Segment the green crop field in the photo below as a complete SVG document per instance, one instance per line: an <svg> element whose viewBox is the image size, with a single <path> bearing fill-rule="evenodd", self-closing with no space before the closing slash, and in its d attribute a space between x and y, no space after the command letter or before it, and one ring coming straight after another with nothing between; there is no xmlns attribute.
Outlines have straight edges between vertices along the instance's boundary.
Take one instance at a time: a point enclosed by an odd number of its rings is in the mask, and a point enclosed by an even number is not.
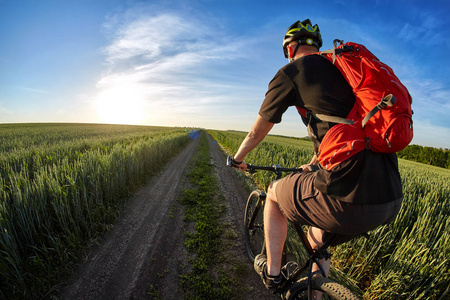
<svg viewBox="0 0 450 300"><path fill-rule="evenodd" d="M160 127L76 124L2 124L0 131L0 299L33 299L45 297L62 276L67 274L83 253L83 248L111 227L127 197L172 156L178 153L190 140L185 129ZM331 276L352 286L366 299L445 299L449 296L450 276L449 266L450 254L450 170L399 160L405 199L402 210L394 222L371 232L369 239L360 238L332 249L334 265ZM277 163L284 166L297 166L310 161L313 149L310 141L270 135L246 160L251 163L265 165ZM210 131L211 135L231 153L235 152L246 134L238 132ZM253 178L261 188L265 188L273 178L263 173L256 173ZM289 249L301 256L300 248L294 236L290 234L288 243Z"/></svg>
<svg viewBox="0 0 450 300"><path fill-rule="evenodd" d="M0 127L0 299L38 299L44 296L43 293L51 291L52 286L76 263L84 247L109 228L117 216L127 196L160 168L172 156L179 152L190 140L186 129L158 127L78 124L5 124Z"/></svg>
<svg viewBox="0 0 450 300"><path fill-rule="evenodd" d="M332 249L334 267L331 272L332 277L351 286L365 299L448 299L450 282L450 170L421 164L404 160L399 160L404 196L402 209L394 222L370 232L370 239L359 238ZM258 165L267 165L278 164L288 167L298 166L309 162L313 153L313 146L311 142L292 138L269 136L247 156L246 162ZM246 134L238 132L220 131L208 131L231 155L235 153ZM261 188L265 189L274 177L261 173L257 173L251 176ZM288 247L301 257L301 247L295 239L295 235L290 233L288 237Z"/></svg>

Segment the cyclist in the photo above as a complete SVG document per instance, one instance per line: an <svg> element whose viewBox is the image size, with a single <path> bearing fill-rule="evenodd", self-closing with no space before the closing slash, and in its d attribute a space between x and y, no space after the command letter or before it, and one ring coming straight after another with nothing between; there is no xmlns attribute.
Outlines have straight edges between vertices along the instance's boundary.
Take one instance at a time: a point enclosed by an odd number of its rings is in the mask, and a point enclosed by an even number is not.
<svg viewBox="0 0 450 300"><path fill-rule="evenodd" d="M323 249L346 242L359 235L394 220L401 207L402 199L402 190L396 155L376 153L366 149L348 159L329 171L321 167L315 154L308 165L303 165L303 173L293 173L282 179L272 182L268 189L264 213L264 227L267 252L267 256L260 254L255 259L255 269L260 275L265 286L270 289L276 289L283 279L280 272L283 247L287 233L287 220L309 226L308 239L314 249ZM281 122L283 113L291 106L297 106L308 110L315 114L324 114L346 118L356 100L351 88L337 68L327 60L319 55L308 55L317 52L322 45L322 39L318 25L312 26L311 21L307 19L302 22L298 21L289 27L283 41L283 52L290 62L280 69L271 81L255 122L232 160L236 168L245 171L247 167L244 161L245 156L262 141L276 123ZM307 125L310 138L314 141L315 153L326 132L336 124L302 117L302 121ZM323 259L321 262L327 274L330 267L330 260ZM313 272L319 277L318 266L314 266ZM318 172L312 172L314 164L319 166Z"/></svg>

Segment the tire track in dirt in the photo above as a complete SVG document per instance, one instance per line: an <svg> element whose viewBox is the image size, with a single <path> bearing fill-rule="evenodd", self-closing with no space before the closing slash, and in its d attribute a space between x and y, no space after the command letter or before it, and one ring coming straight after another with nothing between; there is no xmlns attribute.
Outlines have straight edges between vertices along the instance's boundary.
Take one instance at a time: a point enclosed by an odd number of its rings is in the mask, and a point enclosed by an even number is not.
<svg viewBox="0 0 450 300"><path fill-rule="evenodd" d="M149 285L154 281L154 277L160 277L162 273L167 277L172 276L165 287L172 292L168 299L179 298L177 266L172 265L185 260L183 215L172 212L179 209L176 197L181 188L184 172L199 142L195 139L155 177L143 188L139 190L128 204L118 223L99 241L99 245L92 250L87 259L78 269L76 277L61 293L60 298L65 299L138 299L153 298L148 293ZM174 274L168 274L167 270L171 270Z"/></svg>
<svg viewBox="0 0 450 300"><path fill-rule="evenodd" d="M278 299L280 298L269 293L264 287L258 274L253 270L253 265L249 260L246 251L243 228L243 222L246 203L249 193L245 188L243 181L236 176L236 171L226 165L226 155L221 149L219 145L212 137L208 135L210 146L210 151L211 161L216 167L216 173L222 193L228 201L227 206L227 212L226 221L230 223L237 234L235 249L233 254L235 259L246 265L249 274L246 279L245 284L250 288L246 295L242 295L242 299Z"/></svg>

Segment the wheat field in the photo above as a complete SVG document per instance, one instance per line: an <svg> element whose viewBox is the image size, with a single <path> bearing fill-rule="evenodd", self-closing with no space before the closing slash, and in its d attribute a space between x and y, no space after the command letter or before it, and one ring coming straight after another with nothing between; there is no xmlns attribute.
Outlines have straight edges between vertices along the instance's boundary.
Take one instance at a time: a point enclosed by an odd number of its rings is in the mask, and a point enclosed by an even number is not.
<svg viewBox="0 0 450 300"><path fill-rule="evenodd" d="M395 221L388 225L382 226L369 233L371 238L358 238L331 249L333 266L330 276L350 286L365 299L448 299L450 283L450 170L399 159L399 166L402 179L404 198L402 208ZM314 153L311 141L277 136L269 136L248 155L245 162L257 165L266 165L279 164L285 167L293 167L308 163ZM210 130L209 132L226 150L231 155L235 153L246 134L239 132ZM265 189L274 177L260 172L251 176L260 188ZM288 246L301 257L301 247L292 231L288 237Z"/></svg>

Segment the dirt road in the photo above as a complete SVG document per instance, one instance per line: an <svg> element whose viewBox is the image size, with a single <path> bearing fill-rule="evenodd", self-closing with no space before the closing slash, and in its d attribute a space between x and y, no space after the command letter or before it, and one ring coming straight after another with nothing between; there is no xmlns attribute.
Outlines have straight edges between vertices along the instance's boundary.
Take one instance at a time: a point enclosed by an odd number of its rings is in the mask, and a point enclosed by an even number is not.
<svg viewBox="0 0 450 300"><path fill-rule="evenodd" d="M131 199L121 218L90 252L87 258L79 267L73 280L57 294L58 298L67 299L183 299L183 295L178 285L178 276L187 262L187 256L183 242L186 223L183 220L183 208L176 198L186 183L184 177L189 161L197 149L198 140L193 140L179 155L170 161L166 167ZM229 202L227 212L226 221L231 223L238 236L234 256L243 261L249 267L248 280L242 284L248 284L249 292L240 299L275 299L263 287L246 256L241 224L247 194L231 168L225 167L225 154L221 152L217 143L208 137L210 145L210 161L215 165L222 193Z"/></svg>

